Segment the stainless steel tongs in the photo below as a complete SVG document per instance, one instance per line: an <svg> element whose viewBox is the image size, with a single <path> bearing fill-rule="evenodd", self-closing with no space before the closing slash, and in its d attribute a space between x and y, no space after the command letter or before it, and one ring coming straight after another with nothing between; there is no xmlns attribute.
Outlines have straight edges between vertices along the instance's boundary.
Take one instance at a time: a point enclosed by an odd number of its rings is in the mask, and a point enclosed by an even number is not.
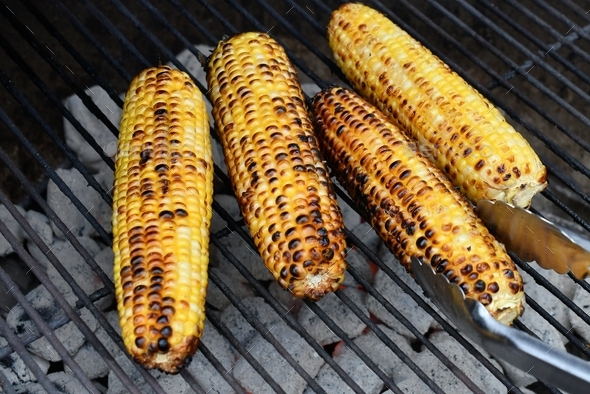
<svg viewBox="0 0 590 394"><path fill-rule="evenodd" d="M412 257L411 268L416 280L425 292L438 307L466 337L493 355L534 376L541 381L559 388L571 393L590 393L590 363L560 350L555 349L541 341L519 330L505 326L494 319L480 302L472 299L466 299L461 289L455 284L450 283L444 275L436 273L429 264L423 263L418 258Z"/></svg>

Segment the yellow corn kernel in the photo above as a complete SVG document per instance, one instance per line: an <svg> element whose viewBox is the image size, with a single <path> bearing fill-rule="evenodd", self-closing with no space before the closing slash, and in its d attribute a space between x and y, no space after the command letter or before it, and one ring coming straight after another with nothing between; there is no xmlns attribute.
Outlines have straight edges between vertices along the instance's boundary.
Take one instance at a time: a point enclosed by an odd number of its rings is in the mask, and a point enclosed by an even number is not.
<svg viewBox="0 0 590 394"><path fill-rule="evenodd" d="M113 222L114 279L123 340L133 358L147 368L157 368L170 373L177 373L195 352L202 333L205 316L205 300L207 285L208 249L213 187L213 164L209 130L209 120L202 94L186 74L166 66L147 69L134 78L126 95L121 123L115 173Z"/></svg>
<svg viewBox="0 0 590 394"><path fill-rule="evenodd" d="M379 12L360 4L346 4L333 12L328 27L328 39L336 61L354 88L384 113L390 121L417 140L422 150L474 204L481 199L501 200L522 207L529 206L533 196L546 187L546 170L529 144L505 119L491 103L421 44Z"/></svg>
<svg viewBox="0 0 590 394"><path fill-rule="evenodd" d="M429 160L419 152L415 142L407 137L375 108L353 92L343 88L333 87L318 93L313 100L319 142L325 157L339 180L395 256L410 271L411 256L421 257L435 269L461 288L467 297L480 301L498 321L508 325L522 313L524 297L522 279L503 247L488 231L467 201Z"/></svg>
<svg viewBox="0 0 590 394"><path fill-rule="evenodd" d="M238 35L219 43L209 59L207 78L216 126L221 139L228 171L245 221L266 266L282 286L288 289L297 297L317 300L328 292L336 290L343 279L346 266L343 222L330 179L321 158L295 70L281 46L266 34L253 32Z"/></svg>

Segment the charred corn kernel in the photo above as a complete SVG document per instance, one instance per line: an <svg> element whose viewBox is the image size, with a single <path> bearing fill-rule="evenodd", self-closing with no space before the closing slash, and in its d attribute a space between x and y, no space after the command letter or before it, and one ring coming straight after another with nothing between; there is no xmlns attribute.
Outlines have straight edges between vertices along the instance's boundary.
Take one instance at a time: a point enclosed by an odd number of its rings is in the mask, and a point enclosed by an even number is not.
<svg viewBox="0 0 590 394"><path fill-rule="evenodd" d="M345 275L345 243L342 218L328 173L322 161L296 73L282 47L266 34L253 32L238 35L220 43L211 55L208 66L207 79L216 127L221 139L228 171L245 221L266 266L282 286L288 289L297 297L317 300L328 292L336 290Z"/></svg>
<svg viewBox="0 0 590 394"><path fill-rule="evenodd" d="M135 360L148 368L157 368L170 373L177 373L195 352L203 329L207 283L208 251L213 185L213 166L208 117L203 96L185 73L163 66L145 70L133 80L126 95L121 123L115 173L113 218L114 281L123 340L128 350Z"/></svg>
<svg viewBox="0 0 590 394"><path fill-rule="evenodd" d="M522 313L524 296L522 279L503 247L488 231L464 197L456 191L448 180L426 157L419 153L415 142L407 137L375 108L353 92L342 88L334 87L318 93L313 101L316 118L318 138L323 152L337 178L355 201L394 255L410 271L411 256L422 257L439 273L443 273L452 283L458 284L467 297L480 301L495 318L505 324L509 324Z"/></svg>
<svg viewBox="0 0 590 394"><path fill-rule="evenodd" d="M533 196L546 187L546 170L529 144L504 118L494 106L431 52L379 12L360 4L346 4L333 12L328 27L329 44L340 67L355 89L376 106L396 125L417 140L422 150L473 203L483 199L501 200L522 207L528 206Z"/></svg>

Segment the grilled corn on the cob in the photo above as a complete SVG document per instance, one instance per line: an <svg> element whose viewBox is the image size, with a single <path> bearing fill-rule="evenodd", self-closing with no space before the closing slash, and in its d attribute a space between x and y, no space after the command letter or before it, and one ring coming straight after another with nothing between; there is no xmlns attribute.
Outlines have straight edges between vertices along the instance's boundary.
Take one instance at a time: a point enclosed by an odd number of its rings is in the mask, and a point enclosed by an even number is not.
<svg viewBox="0 0 590 394"><path fill-rule="evenodd" d="M409 270L411 256L421 257L452 282L458 284L466 296L482 302L493 316L502 323L509 324L522 313L524 295L521 277L501 244L491 235L462 195L454 190L450 182L426 157L419 153L416 144L385 118L377 109L349 90L333 87L318 93L313 100L318 136L322 150L336 176L364 212L365 216L399 261Z"/></svg>
<svg viewBox="0 0 590 394"><path fill-rule="evenodd" d="M203 329L205 314L204 308L207 285L208 250L213 186L213 165L209 131L209 123L203 96L185 73L164 66L143 71L132 82L126 96L121 123L115 173L113 218L114 281L123 340L131 355L146 368L156 368L175 374L195 352Z"/></svg>
<svg viewBox="0 0 590 394"><path fill-rule="evenodd" d="M220 43L210 57L207 76L216 127L223 145L227 167L243 216L265 264L282 286L298 297L316 300L328 292L335 290L343 279L345 268L345 243L342 218L328 173L322 161L296 73L282 47L266 34L253 32L240 34Z"/></svg>
<svg viewBox="0 0 590 394"><path fill-rule="evenodd" d="M421 148L466 196L473 202L483 199L502 200L521 207L529 206L533 196L546 186L546 170L529 144L504 118L494 106L431 52L379 12L360 4L346 4L333 12L328 27L328 40L337 62L355 89L382 111L392 122L417 140Z"/></svg>

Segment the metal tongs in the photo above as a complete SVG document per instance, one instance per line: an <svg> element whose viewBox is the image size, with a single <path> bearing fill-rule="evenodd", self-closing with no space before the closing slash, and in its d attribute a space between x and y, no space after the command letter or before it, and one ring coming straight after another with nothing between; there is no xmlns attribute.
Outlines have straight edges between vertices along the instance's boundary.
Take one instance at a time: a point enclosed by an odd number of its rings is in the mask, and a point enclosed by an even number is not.
<svg viewBox="0 0 590 394"><path fill-rule="evenodd" d="M590 363L563 351L555 349L541 341L519 330L505 326L494 319L480 302L473 299L466 299L458 285L450 283L444 275L436 273L429 264L423 263L417 257L412 257L411 268L415 278L426 294L465 336L493 355L534 376L541 381L572 393L590 393ZM485 205L487 218L481 218L488 225L490 216L494 220L502 219L504 231L524 226L537 236L535 238L555 247L562 244L569 250L577 250L576 245L555 226L551 223L526 210L512 207L507 204L489 201L478 205L478 211ZM506 244L508 249L518 254L518 247L513 248ZM546 256L556 254L556 250L542 254ZM506 205L511 214L499 212L506 211ZM549 263L547 269L557 265ZM519 237L521 242L526 234ZM545 257L545 264L550 258ZM494 234L495 229L489 228ZM516 245L523 244L511 242ZM570 241L574 246L568 245Z"/></svg>

